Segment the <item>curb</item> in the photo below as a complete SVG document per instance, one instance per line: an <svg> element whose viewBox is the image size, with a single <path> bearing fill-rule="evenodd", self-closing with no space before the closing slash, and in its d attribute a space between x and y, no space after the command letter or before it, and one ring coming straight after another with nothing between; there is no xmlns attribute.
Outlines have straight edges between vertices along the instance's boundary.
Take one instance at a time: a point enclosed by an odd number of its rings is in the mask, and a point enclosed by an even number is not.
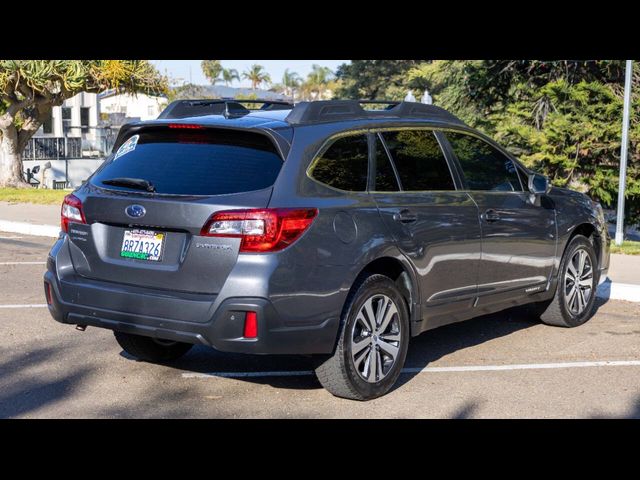
<svg viewBox="0 0 640 480"><path fill-rule="evenodd" d="M599 286L596 292L596 296L601 298L615 300L621 300L633 302L640 302L640 285L611 282L609 278Z"/></svg>
<svg viewBox="0 0 640 480"><path fill-rule="evenodd" d="M608 277L598 288L596 292L596 296L601 298L615 300L621 300L633 302L640 302L640 285L612 282ZM57 226L0 220L0 231L53 238L59 238L60 228Z"/></svg>
<svg viewBox="0 0 640 480"><path fill-rule="evenodd" d="M30 235L58 238L60 231L60 227L56 226L39 224L34 224L23 222L0 220L0 231Z"/></svg>

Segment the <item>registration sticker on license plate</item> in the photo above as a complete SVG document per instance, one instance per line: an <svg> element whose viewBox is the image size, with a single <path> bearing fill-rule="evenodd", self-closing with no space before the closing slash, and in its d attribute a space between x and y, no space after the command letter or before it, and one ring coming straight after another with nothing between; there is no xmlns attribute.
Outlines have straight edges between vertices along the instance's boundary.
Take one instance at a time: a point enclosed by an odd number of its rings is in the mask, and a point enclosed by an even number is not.
<svg viewBox="0 0 640 480"><path fill-rule="evenodd" d="M153 231L143 230L125 230L120 255L121 257L152 261L160 261L162 257L165 234Z"/></svg>

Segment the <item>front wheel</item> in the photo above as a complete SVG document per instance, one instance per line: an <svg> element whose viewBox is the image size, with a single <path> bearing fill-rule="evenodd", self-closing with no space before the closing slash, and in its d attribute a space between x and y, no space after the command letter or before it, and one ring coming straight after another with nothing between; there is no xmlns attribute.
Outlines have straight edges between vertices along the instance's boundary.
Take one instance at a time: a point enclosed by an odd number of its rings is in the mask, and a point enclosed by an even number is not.
<svg viewBox="0 0 640 480"><path fill-rule="evenodd" d="M347 299L341 324L341 330L337 346L333 355L325 359L316 369L316 374L322 386L335 396L358 400L368 400L382 396L390 390L397 380L406 359L409 337L409 314L404 298L393 281L388 277L376 274L365 278L356 285Z"/></svg>
<svg viewBox="0 0 640 480"><path fill-rule="evenodd" d="M114 331L114 335L118 343L124 351L140 360L151 362L163 362L178 359L188 352L194 345L186 343L159 339L138 335Z"/></svg>
<svg viewBox="0 0 640 480"><path fill-rule="evenodd" d="M576 235L571 240L566 248L560 266L556 291L554 297L549 301L535 305L543 322L550 325L566 327L575 327L583 324L590 319L593 314L599 277L599 272L596 254L592 244L584 235Z"/></svg>

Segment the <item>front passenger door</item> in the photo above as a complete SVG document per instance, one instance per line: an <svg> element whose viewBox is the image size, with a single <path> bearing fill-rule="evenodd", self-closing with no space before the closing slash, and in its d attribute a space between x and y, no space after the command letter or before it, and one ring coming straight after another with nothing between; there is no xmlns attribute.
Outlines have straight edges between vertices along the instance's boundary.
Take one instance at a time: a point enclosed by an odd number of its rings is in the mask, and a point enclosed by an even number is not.
<svg viewBox="0 0 640 480"><path fill-rule="evenodd" d="M532 195L526 189L514 163L509 157L481 138L460 132L446 132L446 137L462 171L466 188L478 206L482 233L482 248L481 265L478 284L479 307L543 291L550 276L556 254L556 233L555 212L551 199Z"/></svg>

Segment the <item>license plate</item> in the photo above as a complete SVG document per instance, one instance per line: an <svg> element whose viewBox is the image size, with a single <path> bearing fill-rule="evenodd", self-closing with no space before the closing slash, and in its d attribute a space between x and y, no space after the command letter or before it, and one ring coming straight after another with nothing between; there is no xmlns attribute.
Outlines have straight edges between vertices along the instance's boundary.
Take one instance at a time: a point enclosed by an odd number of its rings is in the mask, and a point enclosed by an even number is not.
<svg viewBox="0 0 640 480"><path fill-rule="evenodd" d="M162 257L165 234L153 231L141 230L125 230L120 255L121 257L144 260L151 261L160 261Z"/></svg>

